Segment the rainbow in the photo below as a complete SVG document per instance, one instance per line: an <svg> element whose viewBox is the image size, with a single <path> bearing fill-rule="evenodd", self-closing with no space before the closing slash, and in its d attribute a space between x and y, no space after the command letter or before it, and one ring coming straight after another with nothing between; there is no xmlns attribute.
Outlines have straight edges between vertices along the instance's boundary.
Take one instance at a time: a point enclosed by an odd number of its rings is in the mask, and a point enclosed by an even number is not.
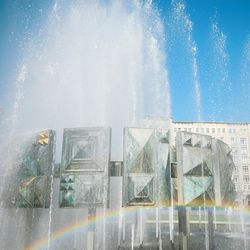
<svg viewBox="0 0 250 250"><path fill-rule="evenodd" d="M46 237L33 241L30 245L26 246L25 246L23 250L38 250L43 247L47 245L49 240L52 242L58 239L61 239L65 237L72 232L80 229L87 230L88 227L98 222L100 222L104 220L105 219L110 219L110 218L118 216L120 214L121 210L115 210L109 209L104 213L97 213L96 216L86 217L76 223L72 223L66 226L51 233L50 238ZM122 209L123 213L130 213L136 210L137 208L134 207L130 208Z"/></svg>
<svg viewBox="0 0 250 250"><path fill-rule="evenodd" d="M100 212L98 213L94 216L88 217L88 216L82 219L75 223L72 223L51 233L50 237L47 236L40 239L34 241L30 244L26 246L25 246L23 250L38 250L44 247L48 244L49 239L51 243L56 240L65 238L73 232L77 230L87 230L89 226L93 225L96 223L101 222L106 219L110 219L118 216L122 213L123 215L127 215L136 211L140 207L127 207L125 208L119 209L113 210L115 209L108 209L104 212ZM219 209L227 209L231 207L229 206L222 206L218 207L215 208ZM141 207L146 210L150 209L154 209L156 207ZM233 209L238 211L241 210L239 207L234 207ZM209 205L205 207L208 208L213 208L214 206ZM190 207L198 209L198 206L192 206ZM244 209L245 212L249 212L249 209ZM177 206L180 207L185 207L183 206ZM204 206L199 206L202 207Z"/></svg>

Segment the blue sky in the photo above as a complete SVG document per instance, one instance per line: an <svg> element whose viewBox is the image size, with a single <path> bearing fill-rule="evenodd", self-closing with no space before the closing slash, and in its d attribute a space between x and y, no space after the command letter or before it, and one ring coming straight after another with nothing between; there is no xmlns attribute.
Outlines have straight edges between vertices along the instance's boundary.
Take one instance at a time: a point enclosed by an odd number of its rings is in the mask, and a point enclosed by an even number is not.
<svg viewBox="0 0 250 250"><path fill-rule="evenodd" d="M20 65L22 58L24 45L27 43L27 38L32 37L32 35L37 33L37 31L42 24L45 19L50 7L49 1L38 0L34 1L30 0L0 0L0 69L0 73L1 77L0 84L0 105L3 106L8 102L11 102L10 98L7 94L7 85L11 84L15 81L17 74L18 69L18 65Z"/></svg>
<svg viewBox="0 0 250 250"><path fill-rule="evenodd" d="M228 121L232 120L243 121L250 121L250 103L247 97L242 108L241 104L242 100L241 79L241 74L243 51L250 33L250 1L246 0L186 0L186 11L187 15L193 24L192 37L198 48L197 57L199 72L199 79L201 88L202 108L202 116L204 120L215 120ZM216 90L212 88L212 94L208 91L213 81L220 86L220 81L215 76L216 72L212 70L213 66L212 52L214 44L209 40L211 33L211 24L215 19L220 30L226 37L226 41L225 52L228 56L228 61L226 69L228 76L227 84L233 86L230 95L224 96L221 104L225 110L217 115L215 110L212 116L209 109L209 100ZM174 68L169 72L172 92L179 92L172 101L173 108L172 110L174 119L179 120L195 120L194 112L188 112L193 109L189 104L183 105L183 100L185 104L185 96L188 91L183 91L175 86L178 79L177 73L185 74L185 70L177 62ZM168 21L169 11L171 11L171 5L170 1L159 1L159 6L161 10L161 14L167 24ZM248 89L244 89L243 92L249 95L250 93ZM173 59L170 55L169 60L171 65ZM188 87L191 83L181 83ZM248 86L250 83L250 79L248 79ZM188 108L184 109L186 105Z"/></svg>
<svg viewBox="0 0 250 250"><path fill-rule="evenodd" d="M196 44L197 50L196 58L198 67L198 78L201 90L201 99L202 119L207 120L230 121L250 121L250 102L248 97L250 94L250 79L246 79L242 80L242 65L246 63L243 58L243 52L250 34L250 0L186 0L185 3L186 8L185 13L187 17L193 24L191 35L192 41ZM23 50L23 44L27 43L32 36L37 33L43 22L46 18L51 7L53 1L37 0L0 0L0 73L1 77L0 82L0 106L5 107L7 102L11 102L11 96L7 94L7 86L14 82L17 74L18 66L21 62ZM166 32L166 39L167 67L169 72L170 86L172 101L172 116L174 120L197 120L197 114L194 99L193 82L191 74L192 61L190 62L190 54L185 49L181 50L179 46L185 45L185 38L174 32L170 33L169 25L172 11L170 0L158 0L154 2L159 8ZM218 45L218 41L211 40L213 22L217 23L219 37L222 33L225 37L225 46L222 51L228 56L225 63L215 49ZM226 72L227 77L226 82L220 82L222 75ZM168 46L171 42L174 43L172 47ZM215 104L211 109L211 103ZM226 86L231 86L229 90Z"/></svg>

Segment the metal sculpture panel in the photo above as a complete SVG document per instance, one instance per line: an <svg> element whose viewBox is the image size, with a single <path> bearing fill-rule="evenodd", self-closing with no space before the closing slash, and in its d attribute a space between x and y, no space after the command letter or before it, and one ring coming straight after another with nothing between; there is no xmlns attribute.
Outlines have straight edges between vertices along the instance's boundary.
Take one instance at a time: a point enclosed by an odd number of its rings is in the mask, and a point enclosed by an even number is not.
<svg viewBox="0 0 250 250"><path fill-rule="evenodd" d="M21 146L21 152L18 158L18 171L16 175L15 194L11 201L18 207L35 207L48 208L50 204L50 196L51 182L52 170L54 162L55 135L54 131L49 130L47 131L43 131L24 139L20 144Z"/></svg>
<svg viewBox="0 0 250 250"><path fill-rule="evenodd" d="M104 196L105 192L104 187L104 178L102 174L96 175L98 174L78 174L72 173L74 174L64 174L61 176L60 191L60 203L61 207L71 207L92 206L96 206L104 204Z"/></svg>
<svg viewBox="0 0 250 250"><path fill-rule="evenodd" d="M225 201L227 193L233 193L233 185L227 185L230 183L233 169L233 163L230 149L226 144L219 140L213 138L209 136L184 132L178 132L176 138L178 169L178 200L180 204L194 204L206 202L220 205ZM230 199L234 199L232 195Z"/></svg>
<svg viewBox="0 0 250 250"><path fill-rule="evenodd" d="M168 167L169 159L169 135L166 130L145 129L137 128L125 128L124 133L124 173L123 196L123 204L128 206L145 205L154 205L167 199L167 193L166 168Z"/></svg>
<svg viewBox="0 0 250 250"><path fill-rule="evenodd" d="M110 129L102 128L84 128L82 129L64 129L64 135L63 150L62 159L61 172L72 171L96 171L104 172L107 168L108 163L109 165L110 143Z"/></svg>
<svg viewBox="0 0 250 250"><path fill-rule="evenodd" d="M213 151L214 173L214 185L216 204L218 205L225 204L229 204L233 202L231 201L234 201L236 194L234 185L231 179L234 167L235 167L232 157L230 147L222 141L214 139L213 142L212 147Z"/></svg>
<svg viewBox="0 0 250 250"><path fill-rule="evenodd" d="M80 206L92 207L106 205L108 197L108 172L110 156L110 128L80 128L78 129L65 129L64 132L63 151L61 168L60 191L60 207L82 207Z"/></svg>

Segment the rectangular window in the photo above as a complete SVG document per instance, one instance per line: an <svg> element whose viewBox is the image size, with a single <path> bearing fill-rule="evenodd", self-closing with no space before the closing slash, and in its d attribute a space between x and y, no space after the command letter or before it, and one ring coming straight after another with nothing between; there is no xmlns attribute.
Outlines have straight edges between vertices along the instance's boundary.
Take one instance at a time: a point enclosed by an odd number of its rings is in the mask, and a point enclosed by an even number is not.
<svg viewBox="0 0 250 250"><path fill-rule="evenodd" d="M196 128L196 133L199 133L199 128Z"/></svg>
<svg viewBox="0 0 250 250"><path fill-rule="evenodd" d="M238 151L236 147L232 147L232 154L235 155L239 152Z"/></svg>
<svg viewBox="0 0 250 250"><path fill-rule="evenodd" d="M244 134L248 131L246 129L242 128L238 131L242 134Z"/></svg>
<svg viewBox="0 0 250 250"><path fill-rule="evenodd" d="M239 163L240 159L240 157L236 155L233 155L233 160L235 163Z"/></svg>
<svg viewBox="0 0 250 250"><path fill-rule="evenodd" d="M238 172L238 167L236 166L234 166L234 171L237 172Z"/></svg>
<svg viewBox="0 0 250 250"><path fill-rule="evenodd" d="M223 127L222 132L225 133L225 128L224 129Z"/></svg>
<svg viewBox="0 0 250 250"><path fill-rule="evenodd" d="M204 128L201 128L201 133L204 133Z"/></svg>
<svg viewBox="0 0 250 250"><path fill-rule="evenodd" d="M232 145L236 143L236 138L232 137L231 138L231 143Z"/></svg>
<svg viewBox="0 0 250 250"><path fill-rule="evenodd" d="M250 190L250 185L248 185L248 190Z"/></svg>
<svg viewBox="0 0 250 250"><path fill-rule="evenodd" d="M241 150L241 154L243 155L247 155L247 148L246 147L242 147Z"/></svg>
<svg viewBox="0 0 250 250"><path fill-rule="evenodd" d="M233 180L236 184L238 182L239 178L239 177L235 175L233 178Z"/></svg>
<svg viewBox="0 0 250 250"><path fill-rule="evenodd" d="M181 128L178 128L178 131L181 131Z"/></svg>
<svg viewBox="0 0 250 250"><path fill-rule="evenodd" d="M242 163L247 164L248 161L246 160L248 160L246 155L243 155L242 158Z"/></svg>
<svg viewBox="0 0 250 250"><path fill-rule="evenodd" d="M242 145L246 145L246 138L240 138L240 144Z"/></svg>
<svg viewBox="0 0 250 250"><path fill-rule="evenodd" d="M232 129L229 129L228 132L231 133L232 133Z"/></svg>
<svg viewBox="0 0 250 250"><path fill-rule="evenodd" d="M212 133L215 133L215 128L212 128Z"/></svg>
<svg viewBox="0 0 250 250"><path fill-rule="evenodd" d="M235 134L236 133L236 129L233 129L233 133Z"/></svg>
<svg viewBox="0 0 250 250"><path fill-rule="evenodd" d="M184 128L184 131L187 131L187 128Z"/></svg>
<svg viewBox="0 0 250 250"><path fill-rule="evenodd" d="M219 128L217 128L217 133L220 133L221 131L221 129Z"/></svg>
<svg viewBox="0 0 250 250"><path fill-rule="evenodd" d="M188 131L191 132L192 132L192 128L188 128Z"/></svg>
<svg viewBox="0 0 250 250"><path fill-rule="evenodd" d="M249 176L248 175L244 175L243 178L244 183L245 182L249 182Z"/></svg>
<svg viewBox="0 0 250 250"><path fill-rule="evenodd" d="M242 169L243 173L248 173L248 166L242 166Z"/></svg>
<svg viewBox="0 0 250 250"><path fill-rule="evenodd" d="M206 128L206 133L209 133L209 128Z"/></svg>
<svg viewBox="0 0 250 250"><path fill-rule="evenodd" d="M174 132L177 132L177 128L174 128Z"/></svg>

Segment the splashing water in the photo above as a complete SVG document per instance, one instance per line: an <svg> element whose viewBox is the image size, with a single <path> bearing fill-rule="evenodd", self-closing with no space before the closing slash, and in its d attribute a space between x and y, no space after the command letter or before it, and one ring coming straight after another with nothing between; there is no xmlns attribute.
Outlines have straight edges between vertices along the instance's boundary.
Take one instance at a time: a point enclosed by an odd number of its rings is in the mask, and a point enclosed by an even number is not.
<svg viewBox="0 0 250 250"><path fill-rule="evenodd" d="M146 117L170 119L170 100L168 88L168 75L166 69L166 61L163 44L165 41L162 23L158 12L154 7L151 1L129 0L126 4L119 0L110 1L104 4L102 0L73 1L57 0L53 6L47 23L35 38L28 39L25 56L16 83L16 94L13 106L13 111L9 120L10 139L18 132L38 130L48 128L55 129L59 135L57 153L61 153L61 136L63 128L70 127L95 126L110 126L113 130L113 139L112 160L122 160L122 129L126 126L141 126ZM191 104L195 103L194 112L198 120L202 120L201 109L201 101L197 47L192 35L194 25L186 12L186 7L183 1L172 1L172 12L170 26L170 32L175 31L168 41L173 42L177 41L177 47L185 54L184 59L189 71L186 77L192 84L186 84L192 98L185 100ZM212 60L214 78L211 82L211 99L212 109L211 114L212 120L224 111L221 100L222 95L228 96L224 91L232 91L228 80L227 66L229 59L226 49L226 36L219 30L217 22L213 21L211 34ZM126 224L125 215L119 207L119 229L118 242L125 241L126 230L132 232L127 236L131 241L131 248L148 240L145 230L146 212L140 208L139 224ZM48 225L46 249L53 248L53 229L52 219L54 219L52 200L53 194L53 166L51 178L50 195L50 205L48 219ZM159 249L163 248L165 241L165 231L164 226L161 222L161 212L157 206L155 215L156 219L155 232L159 242ZM250 45L250 38L245 53L245 65L243 69L244 87L249 79ZM169 210L169 230L170 240L174 242L175 230L173 198L172 196L172 206ZM102 216L104 236L106 234L106 209ZM208 229L205 227L206 241L206 246L208 249ZM199 221L201 225L201 210L199 206ZM106 237L103 237L103 249L106 244ZM207 221L206 207L204 203L204 213ZM76 233L74 243L76 248ZM56 161L60 161L59 154ZM0 217L2 222L4 213ZM12 151L9 156L13 158ZM8 166L14 165L12 161ZM245 222L242 220L243 227Z"/></svg>
<svg viewBox="0 0 250 250"><path fill-rule="evenodd" d="M216 20L216 19L212 20L210 36L209 40L210 48L210 54L209 58L210 62L209 77L209 86L208 90L209 94L209 118L213 121L217 119L224 113L229 117L229 108L231 101L231 96L232 86L229 77L228 69L229 57L227 50L227 37L220 29Z"/></svg>
<svg viewBox="0 0 250 250"><path fill-rule="evenodd" d="M167 121L170 117L170 100L168 88L168 78L164 48L164 33L159 14L150 1L142 1L132 0L125 3L115 0L104 4L103 1L70 1L58 0L53 6L47 22L39 31L37 36L28 39L24 54L23 63L16 81L16 94L11 115L5 122L4 126L8 126L9 135L12 139L17 134L47 129L54 129L57 133L57 151L56 161L60 162L63 128L93 126L108 126L112 128L112 160L122 160L122 138L123 128L127 126L139 126L143 124L143 120L148 117L157 119L162 118ZM50 208L48 216L47 249L52 248L51 242L53 202L53 176L51 176ZM1 213L1 221L6 214ZM1 167L5 165L0 162Z"/></svg>
<svg viewBox="0 0 250 250"><path fill-rule="evenodd" d="M180 67L175 67L175 70L182 70L177 74L181 75L182 79L178 79L181 83L180 87L187 89L184 91L185 95L180 99L186 99L189 105L194 103L196 107L192 107L192 111L195 115L195 119L200 120L202 119L201 108L201 98L199 76L199 69L197 59L197 46L192 36L193 30L193 24L189 16L186 12L186 6L184 1L173 0L171 4L171 15L170 20L168 24L169 28L169 33L170 53L173 57L173 60L177 60L177 66L182 59L186 69L180 69ZM185 81L189 83L185 87ZM184 71L188 68L188 72ZM180 51L180 54L175 54Z"/></svg>
<svg viewBox="0 0 250 250"><path fill-rule="evenodd" d="M13 143L14 137L16 133L18 121L18 115L20 111L20 103L23 97L23 85L26 78L27 72L26 65L22 65L19 70L19 73L15 85L16 92L13 105L13 111L10 117L6 120L0 122L1 128L3 133L0 136L0 166L1 176L3 176L2 183L0 187L0 197L2 197L2 193L6 182L6 176L11 175L9 174L14 172L17 161L20 149L20 145L15 144L16 147L13 151ZM7 129L6 124L10 124Z"/></svg>
<svg viewBox="0 0 250 250"><path fill-rule="evenodd" d="M113 131L113 143L112 158L117 160L122 159L122 129L127 126L140 124L145 117L162 117L167 120L170 116L170 106L165 57L163 51L164 34L162 24L159 15L150 2L130 1L126 5L119 1L112 1L104 5L101 1L80 1L74 2L56 1L51 12L47 25L27 47L24 60L27 73L23 82L24 97L17 103L22 107L18 112L18 129L26 131L48 128L55 129L60 136L63 128L70 127L97 126L111 126ZM57 151L60 152L60 144Z"/></svg>
<svg viewBox="0 0 250 250"><path fill-rule="evenodd" d="M250 79L250 35L249 35L246 41L246 43L243 51L243 55L242 59L240 76L241 88L240 97L241 95L240 102L240 106L241 110L246 110L245 107L250 105L249 99L250 89L250 83L249 85ZM250 115L248 112L248 116Z"/></svg>

